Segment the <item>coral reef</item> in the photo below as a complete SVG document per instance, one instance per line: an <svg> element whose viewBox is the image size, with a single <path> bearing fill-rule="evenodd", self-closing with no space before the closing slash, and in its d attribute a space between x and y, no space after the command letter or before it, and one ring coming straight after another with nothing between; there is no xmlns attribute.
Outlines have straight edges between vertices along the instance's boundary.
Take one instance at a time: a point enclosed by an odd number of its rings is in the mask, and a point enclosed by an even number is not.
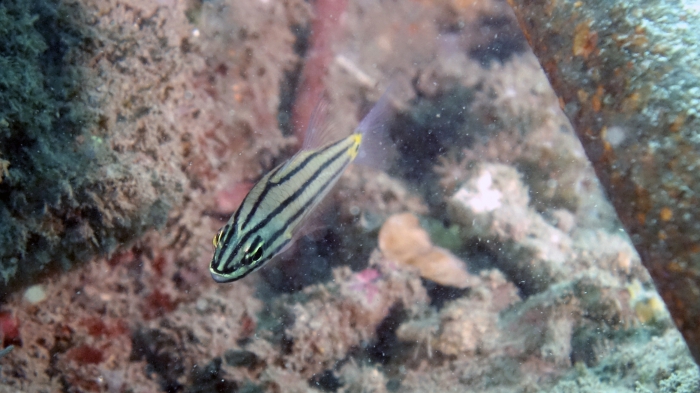
<svg viewBox="0 0 700 393"><path fill-rule="evenodd" d="M442 163L441 168L454 168L455 164L479 161L497 161L514 165L525 176L533 205L540 211L556 207L576 212L581 205L597 204L603 198L598 187L590 165L580 147L580 143L572 134L568 119L562 115L557 98L553 93L539 64L530 51L518 55L513 61L503 64L493 64L493 72L484 77L483 87L475 93L472 109L483 122L483 126L495 134L486 139L482 138L462 153L461 161L453 159ZM609 217L613 212L600 212Z"/></svg>
<svg viewBox="0 0 700 393"><path fill-rule="evenodd" d="M520 176L514 168L501 164L478 164L471 171L472 175L454 194L449 201L448 209L453 220L461 224L464 229L460 232L467 240L476 239L498 249L501 258L496 264L527 294L539 293L553 283L572 278L575 273L590 266L580 255L589 253L589 242L597 237L605 242L607 247L599 249L600 258L615 261L635 256L634 251L623 237L594 230L580 230L572 236L549 222L533 208L529 204L528 189L521 183ZM629 275L623 268L630 261L623 261L617 266L611 264L611 268Z"/></svg>
<svg viewBox="0 0 700 393"><path fill-rule="evenodd" d="M87 265L58 249L48 249L57 264L65 254L73 268L10 291L0 305L0 392L342 392L693 391L700 380L697 368L596 180L579 144L504 2L451 0L394 2L359 0L333 3L346 11L331 18L312 1L70 0L55 6L56 11L76 7L70 18L86 42L71 42L61 61L81 69L75 96L52 98L89 114L66 140L78 156L87 152L90 166L75 181L95 181L36 215L51 218L79 199L71 212L93 212L70 218L78 233L71 237L51 226L38 231L60 243L82 241ZM304 67L321 43L326 70L312 82L325 88L329 103L328 123L348 133L393 78L392 101L397 117L388 126L398 157L385 171L358 166L348 167L305 236L280 258L244 279L227 285L215 284L206 269L212 254L211 238L261 175L292 154L296 140L290 124ZM2 198L19 188L6 188L17 167L3 149L0 163ZM310 39L314 17L317 24L335 20L331 43ZM42 10L9 2L28 20L23 29L44 31L31 17ZM63 114L48 127L53 130L70 115Z"/></svg>
<svg viewBox="0 0 700 393"><path fill-rule="evenodd" d="M379 324L389 315L391 308L399 306L407 308L416 307L421 304L427 304L427 295L415 271L401 269L391 261L375 256L367 269L353 274L347 267L334 270L334 284L310 286L295 297L304 299L303 303L291 302L284 298L279 299L280 313L293 321L284 325L284 338L289 344L288 353L282 358L286 369L307 378L320 373L326 369L330 369L354 347L366 347L370 345Z"/></svg>

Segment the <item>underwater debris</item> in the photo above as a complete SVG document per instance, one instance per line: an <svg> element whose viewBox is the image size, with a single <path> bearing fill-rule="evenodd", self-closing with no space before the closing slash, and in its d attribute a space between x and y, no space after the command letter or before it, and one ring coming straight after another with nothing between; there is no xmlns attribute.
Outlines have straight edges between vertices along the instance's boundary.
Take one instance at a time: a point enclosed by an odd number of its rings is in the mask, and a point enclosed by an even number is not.
<svg viewBox="0 0 700 393"><path fill-rule="evenodd" d="M696 362L700 362L700 246L700 208L696 196L700 191L699 151L697 142L699 125L698 106L700 102L699 48L698 8L690 3L658 0L639 8L638 4L621 1L601 1L583 2L568 0L555 3L509 0L528 40L548 76L555 91L624 226L632 239L678 327L687 341Z"/></svg>
<svg viewBox="0 0 700 393"><path fill-rule="evenodd" d="M410 213L401 213L389 217L379 231L379 247L386 258L398 262L418 268L422 277L429 279L441 285L465 288L475 285L476 278L467 272L464 262L445 249L433 245L426 230L421 228L417 217Z"/></svg>

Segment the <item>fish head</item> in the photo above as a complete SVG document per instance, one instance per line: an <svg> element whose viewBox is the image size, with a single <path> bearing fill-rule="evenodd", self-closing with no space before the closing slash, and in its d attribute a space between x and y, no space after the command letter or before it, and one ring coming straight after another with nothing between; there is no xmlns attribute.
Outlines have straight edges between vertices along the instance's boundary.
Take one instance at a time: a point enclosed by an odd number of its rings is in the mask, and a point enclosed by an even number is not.
<svg viewBox="0 0 700 393"><path fill-rule="evenodd" d="M210 264L210 272L214 280L219 283L224 283L234 281L242 278L260 267L274 255L267 250L262 234L258 233L242 232L230 234L228 226L224 226L214 237L213 242L215 249L214 255Z"/></svg>

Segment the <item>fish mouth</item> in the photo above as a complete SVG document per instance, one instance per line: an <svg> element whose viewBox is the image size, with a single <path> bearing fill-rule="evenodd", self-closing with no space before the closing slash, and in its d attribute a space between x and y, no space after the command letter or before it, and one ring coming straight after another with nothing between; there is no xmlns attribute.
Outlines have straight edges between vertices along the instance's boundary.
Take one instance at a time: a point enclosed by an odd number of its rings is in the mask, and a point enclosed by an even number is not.
<svg viewBox="0 0 700 393"><path fill-rule="evenodd" d="M232 279L230 278L225 277L212 271L211 274L213 280L218 283L226 283L232 281Z"/></svg>

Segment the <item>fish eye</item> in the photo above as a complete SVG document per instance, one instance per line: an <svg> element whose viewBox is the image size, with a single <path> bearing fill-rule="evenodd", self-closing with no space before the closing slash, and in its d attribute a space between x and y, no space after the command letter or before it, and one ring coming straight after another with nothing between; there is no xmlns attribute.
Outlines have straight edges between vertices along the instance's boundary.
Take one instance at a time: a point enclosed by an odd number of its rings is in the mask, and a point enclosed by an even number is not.
<svg viewBox="0 0 700 393"><path fill-rule="evenodd" d="M247 253L243 256L243 260L240 262L244 265L247 266L253 263L259 262L261 257L262 259L262 246L257 247L255 251Z"/></svg>
<svg viewBox="0 0 700 393"><path fill-rule="evenodd" d="M258 262L262 257L263 253L262 245L260 245L254 252L252 255L252 258L254 262Z"/></svg>
<svg viewBox="0 0 700 393"><path fill-rule="evenodd" d="M247 266L260 261L263 255L263 241L260 236L256 236L250 245L246 250L241 262L242 264Z"/></svg>
<svg viewBox="0 0 700 393"><path fill-rule="evenodd" d="M241 263L246 266L259 262L263 255L263 250L262 245L259 245L255 250L251 252L247 252L243 257Z"/></svg>

